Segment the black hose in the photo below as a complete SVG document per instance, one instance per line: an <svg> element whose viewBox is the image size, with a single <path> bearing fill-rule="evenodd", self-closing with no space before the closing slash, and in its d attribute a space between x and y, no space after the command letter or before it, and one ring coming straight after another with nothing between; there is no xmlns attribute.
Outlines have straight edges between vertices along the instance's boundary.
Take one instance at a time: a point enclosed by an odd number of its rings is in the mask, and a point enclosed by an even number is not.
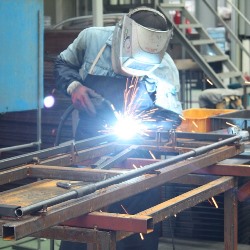
<svg viewBox="0 0 250 250"><path fill-rule="evenodd" d="M59 123L56 135L56 139L55 140L54 146L58 146L60 142L61 136L62 128L69 115L73 112L74 108L73 104L71 104L64 112L60 119L60 123Z"/></svg>

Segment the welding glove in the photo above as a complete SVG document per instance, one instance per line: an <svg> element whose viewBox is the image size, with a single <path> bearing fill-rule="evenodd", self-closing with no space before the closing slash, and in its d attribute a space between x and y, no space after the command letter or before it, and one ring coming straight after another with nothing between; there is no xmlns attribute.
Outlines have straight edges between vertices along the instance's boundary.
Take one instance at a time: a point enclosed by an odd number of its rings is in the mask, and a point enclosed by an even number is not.
<svg viewBox="0 0 250 250"><path fill-rule="evenodd" d="M95 92L95 91L87 87L82 85L80 82L74 81L69 86L67 90L68 94L70 94L73 105L78 111L84 110L87 114L91 116L95 116L96 114L96 107L97 107L102 104L103 98L103 97Z"/></svg>

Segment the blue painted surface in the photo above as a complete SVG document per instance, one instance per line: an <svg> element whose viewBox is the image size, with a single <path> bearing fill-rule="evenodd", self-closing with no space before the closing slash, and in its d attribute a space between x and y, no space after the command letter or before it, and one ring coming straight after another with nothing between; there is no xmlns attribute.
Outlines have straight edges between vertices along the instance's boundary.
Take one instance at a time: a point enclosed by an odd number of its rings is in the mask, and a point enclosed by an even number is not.
<svg viewBox="0 0 250 250"><path fill-rule="evenodd" d="M38 104L42 105L43 93L43 8L43 0L1 0L0 3L0 112L6 112L30 110L38 108Z"/></svg>

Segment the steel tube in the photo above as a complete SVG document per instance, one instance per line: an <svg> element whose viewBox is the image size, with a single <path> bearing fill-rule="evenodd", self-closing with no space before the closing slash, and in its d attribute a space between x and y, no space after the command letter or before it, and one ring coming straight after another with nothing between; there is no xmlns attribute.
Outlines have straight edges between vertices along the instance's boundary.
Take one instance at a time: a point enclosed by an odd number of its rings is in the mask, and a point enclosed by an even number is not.
<svg viewBox="0 0 250 250"><path fill-rule="evenodd" d="M135 169L130 171L97 183L88 185L83 187L76 190L73 190L65 194L34 204L29 206L17 208L15 212L15 216L20 217L27 214L38 211L46 207L54 205L67 200L84 196L94 192L99 189L128 180L132 178L137 177L141 175L146 174L166 166L198 155L203 154L213 149L219 148L219 147L227 145L241 139L241 136L235 136L206 146L201 147L180 155L176 156L175 157L158 162L148 165L142 168Z"/></svg>
<svg viewBox="0 0 250 250"><path fill-rule="evenodd" d="M39 145L42 143L39 141L35 142L33 142L26 144L25 144L14 146L7 147L3 148L0 148L0 153L4 152L8 152L9 151L21 149L31 147L38 145Z"/></svg>

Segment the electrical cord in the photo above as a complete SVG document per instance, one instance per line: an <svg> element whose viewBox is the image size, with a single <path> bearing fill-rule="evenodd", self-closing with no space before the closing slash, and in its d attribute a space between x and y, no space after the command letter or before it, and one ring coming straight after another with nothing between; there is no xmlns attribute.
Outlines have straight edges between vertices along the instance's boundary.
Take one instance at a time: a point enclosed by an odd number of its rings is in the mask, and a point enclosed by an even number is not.
<svg viewBox="0 0 250 250"><path fill-rule="evenodd" d="M57 130L56 137L55 141L54 146L58 146L60 142L62 129L65 122L69 116L74 110L75 109L72 103L64 112L60 119L60 122Z"/></svg>

